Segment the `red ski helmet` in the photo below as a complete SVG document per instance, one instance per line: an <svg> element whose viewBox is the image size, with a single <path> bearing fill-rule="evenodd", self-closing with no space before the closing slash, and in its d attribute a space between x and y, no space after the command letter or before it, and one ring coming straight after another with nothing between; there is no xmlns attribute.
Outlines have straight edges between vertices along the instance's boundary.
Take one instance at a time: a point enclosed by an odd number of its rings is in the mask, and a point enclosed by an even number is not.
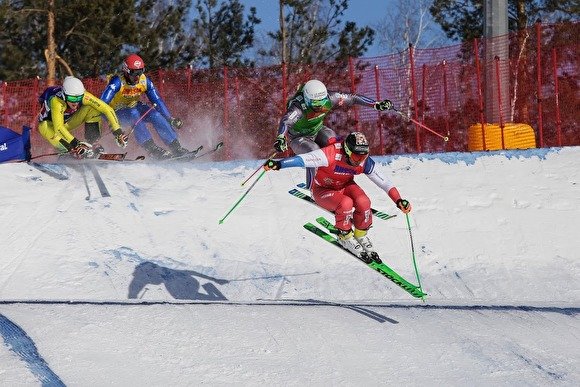
<svg viewBox="0 0 580 387"><path fill-rule="evenodd" d="M127 77L132 83L136 83L140 75L143 75L145 67L143 59L139 56L135 54L131 54L124 60L123 65L123 71Z"/></svg>

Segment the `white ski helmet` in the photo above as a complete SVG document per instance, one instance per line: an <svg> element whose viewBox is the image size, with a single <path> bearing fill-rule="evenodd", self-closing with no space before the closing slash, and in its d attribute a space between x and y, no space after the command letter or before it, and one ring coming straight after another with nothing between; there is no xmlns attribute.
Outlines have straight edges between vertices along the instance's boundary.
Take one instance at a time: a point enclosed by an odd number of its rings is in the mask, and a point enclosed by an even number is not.
<svg viewBox="0 0 580 387"><path fill-rule="evenodd" d="M321 81L313 79L305 83L303 90L304 99L306 104L311 107L316 107L313 105L322 105L322 101L323 101L328 97L328 93L325 85Z"/></svg>
<svg viewBox="0 0 580 387"><path fill-rule="evenodd" d="M73 76L66 76L64 80L62 88L65 96L78 97L82 97L85 92L85 88L81 80Z"/></svg>

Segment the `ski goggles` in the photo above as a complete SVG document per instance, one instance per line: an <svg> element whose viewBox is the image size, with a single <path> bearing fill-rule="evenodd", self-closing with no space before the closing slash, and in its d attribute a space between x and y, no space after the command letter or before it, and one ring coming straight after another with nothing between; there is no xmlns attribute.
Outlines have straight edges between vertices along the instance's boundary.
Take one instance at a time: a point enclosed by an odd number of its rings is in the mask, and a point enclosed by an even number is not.
<svg viewBox="0 0 580 387"><path fill-rule="evenodd" d="M77 96L69 95L65 95L65 99L67 102L76 103L80 103L83 99L84 95Z"/></svg>
<svg viewBox="0 0 580 387"><path fill-rule="evenodd" d="M316 108L317 107L319 108L325 106L326 102L327 102L328 98L323 98L325 99L317 100L311 100L310 102L311 106Z"/></svg>
<svg viewBox="0 0 580 387"><path fill-rule="evenodd" d="M352 152L345 144L344 149L346 154L353 164L360 165L368 158L368 153L365 153L361 154Z"/></svg>
<svg viewBox="0 0 580 387"><path fill-rule="evenodd" d="M308 100L308 102L311 108L317 110L325 108L326 105L328 101L328 99L327 97L319 100Z"/></svg>
<svg viewBox="0 0 580 387"><path fill-rule="evenodd" d="M140 76L143 74L144 74L144 69L132 69L134 70L129 69L128 72L129 75L133 77Z"/></svg>

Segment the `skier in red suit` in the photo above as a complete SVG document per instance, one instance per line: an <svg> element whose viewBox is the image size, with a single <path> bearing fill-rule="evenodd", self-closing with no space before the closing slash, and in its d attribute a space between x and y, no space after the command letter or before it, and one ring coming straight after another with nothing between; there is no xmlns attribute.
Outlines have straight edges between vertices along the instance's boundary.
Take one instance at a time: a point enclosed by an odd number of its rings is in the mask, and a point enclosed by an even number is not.
<svg viewBox="0 0 580 387"><path fill-rule="evenodd" d="M369 179L386 192L400 210L404 213L410 213L411 205L409 201L401 198L399 191L390 181L375 170L375 161L369 157L369 144L363 133L353 131L343 141L306 153L278 160L271 159L266 161L264 165L264 170L277 170L290 167L316 168L312 189L313 197L317 204L335 214L335 226L338 231L338 241L345 248L360 257L365 250L371 258L380 261L367 234L368 230L372 224L371 201L364 191L354 180L354 176L363 173L367 175Z"/></svg>

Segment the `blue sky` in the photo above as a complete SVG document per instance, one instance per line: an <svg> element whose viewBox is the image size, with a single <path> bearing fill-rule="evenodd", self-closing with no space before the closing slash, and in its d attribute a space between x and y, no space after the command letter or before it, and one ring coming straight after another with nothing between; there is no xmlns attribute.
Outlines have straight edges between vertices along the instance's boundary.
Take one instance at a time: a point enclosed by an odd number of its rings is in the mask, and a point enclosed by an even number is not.
<svg viewBox="0 0 580 387"><path fill-rule="evenodd" d="M387 0L350 0L349 7L345 12L344 21L355 21L359 27L367 25L373 27L381 18L386 12ZM258 28L258 33L265 31L271 31L279 28L279 23L278 19L279 11L277 0L240 0L246 6L246 10L253 6L257 8L257 15L262 21ZM385 53L377 47L376 42L367 52L365 56L377 56Z"/></svg>

